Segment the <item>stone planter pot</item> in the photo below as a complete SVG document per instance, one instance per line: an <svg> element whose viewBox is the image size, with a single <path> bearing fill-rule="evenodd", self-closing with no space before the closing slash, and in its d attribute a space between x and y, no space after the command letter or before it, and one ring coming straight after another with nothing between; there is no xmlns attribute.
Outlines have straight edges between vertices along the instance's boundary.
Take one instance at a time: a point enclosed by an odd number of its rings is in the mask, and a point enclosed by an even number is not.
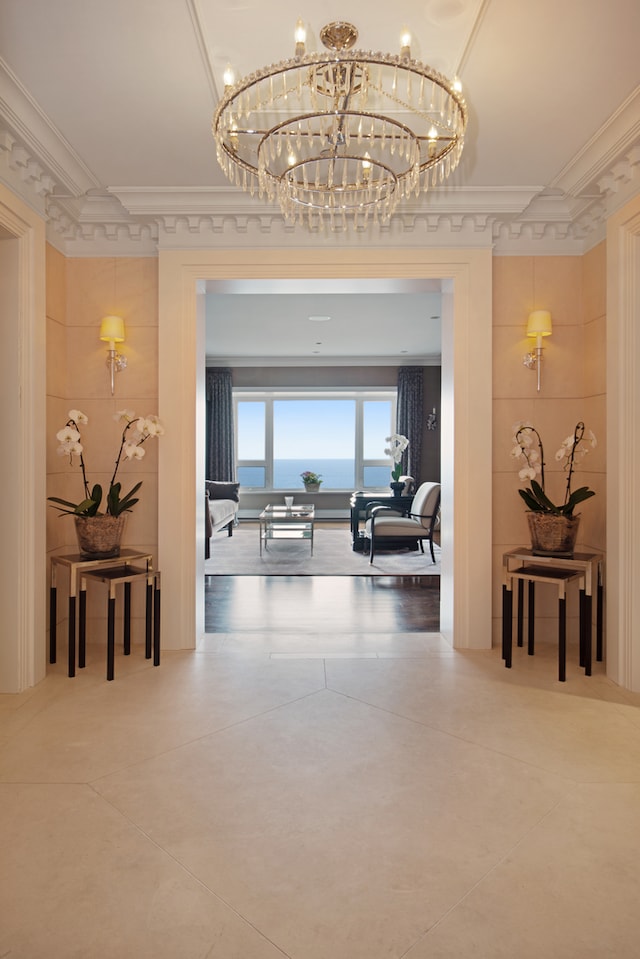
<svg viewBox="0 0 640 959"><path fill-rule="evenodd" d="M563 557L567 558L573 556L577 538L580 516L568 517L552 514L531 511L526 514L530 532L532 552L536 555Z"/></svg>
<svg viewBox="0 0 640 959"><path fill-rule="evenodd" d="M304 485L305 492L312 493L318 492L320 488L320 483L308 483Z"/></svg>
<svg viewBox="0 0 640 959"><path fill-rule="evenodd" d="M127 515L124 513L119 516L104 515L89 517L76 516L75 521L76 533L80 554L86 558L111 558L119 555Z"/></svg>
<svg viewBox="0 0 640 959"><path fill-rule="evenodd" d="M393 492L394 497L397 497L401 496L405 486L405 481L393 481L390 483L390 487Z"/></svg>

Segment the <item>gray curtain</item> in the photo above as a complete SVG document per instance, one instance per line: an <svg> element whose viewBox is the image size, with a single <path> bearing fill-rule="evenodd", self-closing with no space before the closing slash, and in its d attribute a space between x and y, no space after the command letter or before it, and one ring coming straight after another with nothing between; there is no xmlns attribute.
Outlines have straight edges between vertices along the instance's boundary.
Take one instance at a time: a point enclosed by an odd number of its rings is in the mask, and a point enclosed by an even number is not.
<svg viewBox="0 0 640 959"><path fill-rule="evenodd" d="M409 445L402 458L403 474L415 477L415 489L421 484L421 467L424 418L423 401L423 368L415 367L399 367L398 372L396 431L409 439Z"/></svg>
<svg viewBox="0 0 640 959"><path fill-rule="evenodd" d="M206 430L205 479L217 481L235 481L234 421L233 416L232 381L232 371L228 368L207 368L206 373Z"/></svg>

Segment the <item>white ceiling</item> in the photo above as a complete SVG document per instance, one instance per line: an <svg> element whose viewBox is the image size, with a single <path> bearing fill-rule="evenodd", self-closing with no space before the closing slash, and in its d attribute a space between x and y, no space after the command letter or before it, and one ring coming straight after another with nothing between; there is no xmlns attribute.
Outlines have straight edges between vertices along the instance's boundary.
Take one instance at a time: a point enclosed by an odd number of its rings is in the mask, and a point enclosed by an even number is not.
<svg viewBox="0 0 640 959"><path fill-rule="evenodd" d="M468 137L457 186L552 187L567 166L639 85L637 46L640 29L640 4L633 0L463 0L406 0L396 7L380 0L343 0L339 3L302 0L296 5L251 0L2 0L0 7L0 55L45 116L73 150L95 188L227 186L215 160L209 127L227 62L234 64L238 76L292 55L295 18L300 17L309 25L308 49L321 47L317 39L322 26L334 19L353 21L359 31L359 48L397 52L402 26L412 29L412 55L449 75L460 73L470 109Z"/></svg>
<svg viewBox="0 0 640 959"><path fill-rule="evenodd" d="M299 0L298 5L247 0L1 0L0 5L0 179L48 217L48 238L68 255L149 255L177 245L294 245L480 243L508 252L580 252L601 238L606 212L632 187L637 192L640 161L640 70L637 49L640 32L640 1L631 0L407 0L396 6L377 0ZM449 75L460 74L469 108L469 125L461 165L445 186L404 204L387 234L321 238L282 228L277 209L230 186L217 165L210 127L226 64L231 61L238 76L291 55L296 17L308 25L307 49L318 48L320 28L332 20L349 20L359 29L359 48L397 52L402 27L412 30L412 55ZM323 346L339 324L345 345L350 337L360 345L367 327L388 329L389 304L368 299L358 330L348 331L356 297L341 304L308 307L340 318L333 324L322 324ZM299 319L308 309L288 294L296 325L284 332L305 355L316 332ZM259 306L273 340L288 306L272 301ZM399 329L407 335L408 349L429 353L431 342L410 340L410 299L405 299ZM248 334L258 343L259 326ZM238 346L224 340L229 353Z"/></svg>
<svg viewBox="0 0 640 959"><path fill-rule="evenodd" d="M393 365L418 361L425 364L439 363L441 351L440 298L439 283L432 281L411 282L387 281L291 281L269 282L246 281L233 283L209 283L206 298L206 355L228 365L269 363L338 365L342 362Z"/></svg>

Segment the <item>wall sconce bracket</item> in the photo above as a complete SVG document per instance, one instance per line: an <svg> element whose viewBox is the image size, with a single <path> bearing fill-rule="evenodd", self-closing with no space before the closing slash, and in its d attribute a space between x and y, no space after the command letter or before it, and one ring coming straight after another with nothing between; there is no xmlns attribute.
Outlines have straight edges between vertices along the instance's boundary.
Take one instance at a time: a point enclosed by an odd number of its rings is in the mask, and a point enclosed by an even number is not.
<svg viewBox="0 0 640 959"><path fill-rule="evenodd" d="M123 319L117 316L110 315L103 318L101 322L100 339L109 343L109 347L107 353L106 365L110 373L110 381L111 395L114 396L115 384L115 373L120 372L126 368L127 364L127 359L124 355L117 352L116 347L116 343L120 343L124 341L125 337Z"/></svg>
<svg viewBox="0 0 640 959"><path fill-rule="evenodd" d="M537 390L539 393L541 386L541 373L543 354L542 342L544 337L551 335L552 331L552 322L550 312L545 310L538 310L533 312L529 315L527 329L527 337L536 337L536 346L528 353L524 355L523 360L524 365L527 369L537 371Z"/></svg>
<svg viewBox="0 0 640 959"><path fill-rule="evenodd" d="M110 377L111 395L114 396L115 384L115 373L123 371L127 366L127 359L125 355L118 353L115 349L106 351L108 354L105 363L110 373Z"/></svg>

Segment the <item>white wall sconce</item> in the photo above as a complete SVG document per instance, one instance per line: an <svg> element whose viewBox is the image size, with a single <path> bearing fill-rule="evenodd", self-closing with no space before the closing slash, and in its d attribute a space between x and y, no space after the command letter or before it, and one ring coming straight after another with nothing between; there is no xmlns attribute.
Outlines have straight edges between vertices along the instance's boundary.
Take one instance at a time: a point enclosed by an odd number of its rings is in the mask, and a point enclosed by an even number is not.
<svg viewBox="0 0 640 959"><path fill-rule="evenodd" d="M125 356L117 352L115 344L124 342L125 337L124 332L124 323L122 318L116 316L110 315L102 318L100 332L100 340L108 342L109 346L106 364L110 372L110 377L111 395L114 396L115 378L115 372L119 372L126 368L127 364L127 360Z"/></svg>
<svg viewBox="0 0 640 959"><path fill-rule="evenodd" d="M436 408L434 407L431 412L427 415L426 422L426 429L429 431L434 431L437 427L437 417Z"/></svg>
<svg viewBox="0 0 640 959"><path fill-rule="evenodd" d="M528 369L537 370L537 391L540 391L541 385L541 378L542 356L543 352L542 341L543 337L551 335L552 331L552 322L550 312L545 310L538 310L533 312L529 315L527 327L527 337L536 337L536 347L524 356L523 360L524 364Z"/></svg>

